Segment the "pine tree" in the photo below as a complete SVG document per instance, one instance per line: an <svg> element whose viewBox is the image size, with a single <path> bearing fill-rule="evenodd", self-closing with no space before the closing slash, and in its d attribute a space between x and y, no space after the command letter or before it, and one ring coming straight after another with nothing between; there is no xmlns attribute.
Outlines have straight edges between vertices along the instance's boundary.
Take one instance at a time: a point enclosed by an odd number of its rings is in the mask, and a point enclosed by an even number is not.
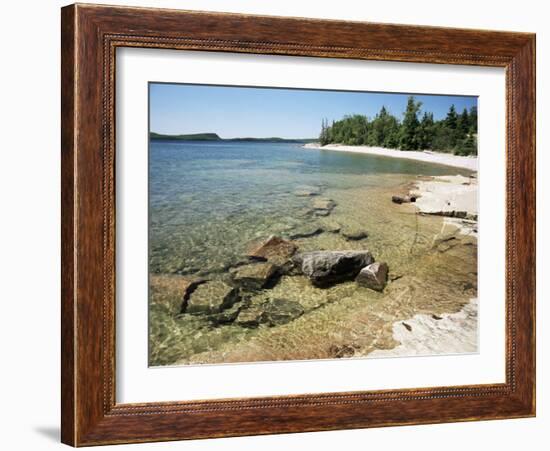
<svg viewBox="0 0 550 451"><path fill-rule="evenodd" d="M449 109L449 110L445 119L445 125L450 129L455 130L457 126L458 117L454 104L452 104Z"/></svg>
<svg viewBox="0 0 550 451"><path fill-rule="evenodd" d="M329 143L329 132L326 118L322 120L321 128L321 132L319 138L320 144L323 146Z"/></svg>
<svg viewBox="0 0 550 451"><path fill-rule="evenodd" d="M467 137L470 127L470 121L468 111L465 107L463 111L457 120L456 137L457 141L465 139Z"/></svg>
<svg viewBox="0 0 550 451"><path fill-rule="evenodd" d="M418 133L418 143L420 149L432 149L433 143L435 133L434 124L433 113L424 112L419 128Z"/></svg>
<svg viewBox="0 0 550 451"><path fill-rule="evenodd" d="M416 150L419 146L417 133L419 125L418 114L422 103L415 100L414 96L409 96L406 109L401 127L400 140L399 145L402 150Z"/></svg>
<svg viewBox="0 0 550 451"><path fill-rule="evenodd" d="M444 125L448 130L449 141L449 148L454 148L456 145L458 140L457 131L456 133L458 122L458 116L454 104L450 106L450 108L444 121Z"/></svg>
<svg viewBox="0 0 550 451"><path fill-rule="evenodd" d="M469 115L469 133L477 134L478 130L478 117L477 106L473 106L470 108Z"/></svg>
<svg viewBox="0 0 550 451"><path fill-rule="evenodd" d="M456 148L455 146L454 153L457 155L477 155L477 141L471 133L464 139L458 142Z"/></svg>
<svg viewBox="0 0 550 451"><path fill-rule="evenodd" d="M389 148L400 148L404 150L428 149L465 155L477 154L477 109L474 105L470 110L464 110L459 116L454 106L451 106L445 118L435 121L432 112L424 112L420 121L419 116L421 104L411 96L408 100L402 123L383 106L371 122L366 116L357 114L344 116L341 120L333 121L329 127L327 118L322 120L319 140L323 146L329 143L339 143L351 145L360 145L379 146Z"/></svg>

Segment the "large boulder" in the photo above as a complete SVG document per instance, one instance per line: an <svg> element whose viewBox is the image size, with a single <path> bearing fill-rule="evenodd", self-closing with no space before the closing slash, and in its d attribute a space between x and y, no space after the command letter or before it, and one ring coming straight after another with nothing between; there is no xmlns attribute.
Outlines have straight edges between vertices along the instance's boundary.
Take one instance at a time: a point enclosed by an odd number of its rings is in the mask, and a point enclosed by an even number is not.
<svg viewBox="0 0 550 451"><path fill-rule="evenodd" d="M271 263L267 262L260 262L241 266L232 271L232 279L235 284L247 290L258 290L266 286L277 273L277 267Z"/></svg>
<svg viewBox="0 0 550 451"><path fill-rule="evenodd" d="M299 254L295 256L294 260L295 264L300 266L302 273L309 278L313 285L321 287L328 286L340 282L354 279L362 268L371 264L375 261L370 252L366 251L317 251Z"/></svg>
<svg viewBox="0 0 550 451"><path fill-rule="evenodd" d="M263 311L261 321L271 326L275 326L285 324L299 317L304 313L304 309L300 303L284 299L274 299L262 305Z"/></svg>
<svg viewBox="0 0 550 451"><path fill-rule="evenodd" d="M277 236L271 236L265 240L258 242L254 242L249 245L246 254L251 259L263 261L268 261L273 264L280 266L284 265L295 253L298 249L296 245L293 243Z"/></svg>
<svg viewBox="0 0 550 451"><path fill-rule="evenodd" d="M192 314L215 314L234 305L239 299L238 290L222 281L217 280L204 283L198 286L188 299L185 312Z"/></svg>
<svg viewBox="0 0 550 451"><path fill-rule="evenodd" d="M376 262L367 266L360 271L356 278L356 282L360 285L381 292L385 287L387 282L388 276L388 265L384 262Z"/></svg>

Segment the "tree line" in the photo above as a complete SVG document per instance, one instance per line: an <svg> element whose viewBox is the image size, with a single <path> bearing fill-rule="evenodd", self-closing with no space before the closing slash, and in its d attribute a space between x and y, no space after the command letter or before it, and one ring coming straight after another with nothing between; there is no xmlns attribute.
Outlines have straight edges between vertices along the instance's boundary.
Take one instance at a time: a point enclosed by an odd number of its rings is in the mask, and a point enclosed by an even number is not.
<svg viewBox="0 0 550 451"><path fill-rule="evenodd" d="M406 150L431 150L452 153L459 155L477 155L477 107L473 107L469 110L465 108L461 113L457 112L455 106L451 105L445 119L435 120L432 112L421 112L421 102L417 101L414 96L409 96L402 121L390 114L384 106L372 121L366 116L357 114L345 117L329 125L327 120L323 119L319 139L321 145L332 143L373 146Z"/></svg>

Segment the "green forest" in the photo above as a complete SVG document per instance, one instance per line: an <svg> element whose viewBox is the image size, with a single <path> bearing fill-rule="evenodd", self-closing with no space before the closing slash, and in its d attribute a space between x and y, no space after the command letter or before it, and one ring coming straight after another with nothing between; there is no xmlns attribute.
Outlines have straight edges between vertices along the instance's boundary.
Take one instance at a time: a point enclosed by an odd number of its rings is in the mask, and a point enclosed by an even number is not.
<svg viewBox="0 0 550 451"><path fill-rule="evenodd" d="M435 120L432 112L421 112L421 102L417 101L414 96L409 96L406 109L401 120L389 113L384 106L372 120L363 115L356 114L348 116L329 125L327 120L323 120L319 140L322 145L333 143L349 145L362 145L406 150L430 150L451 153L458 155L477 155L477 107L473 106L470 110L464 109L460 114L456 111L455 106L451 105L446 117L440 120Z"/></svg>

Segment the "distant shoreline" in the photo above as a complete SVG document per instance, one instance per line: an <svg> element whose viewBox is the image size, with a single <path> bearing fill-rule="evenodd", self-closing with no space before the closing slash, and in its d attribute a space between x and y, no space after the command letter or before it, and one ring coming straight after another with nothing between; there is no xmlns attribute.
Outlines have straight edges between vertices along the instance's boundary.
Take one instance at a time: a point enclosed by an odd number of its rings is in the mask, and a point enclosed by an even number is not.
<svg viewBox="0 0 550 451"><path fill-rule="evenodd" d="M270 137L248 137L226 138L221 138L217 133L205 133L187 134L173 135L161 134L153 132L150 132L149 136L151 141L195 141L218 142L256 142L279 143L295 143L300 144L311 143L315 141L315 139L307 138L292 138Z"/></svg>
<svg viewBox="0 0 550 451"><path fill-rule="evenodd" d="M407 151L377 147L361 146L355 146L336 144L330 144L322 146L317 142L312 143L306 143L303 147L307 149L312 149L336 151L357 153L412 160L466 169L477 172L478 170L478 161L477 157L471 156L463 156L431 151Z"/></svg>

